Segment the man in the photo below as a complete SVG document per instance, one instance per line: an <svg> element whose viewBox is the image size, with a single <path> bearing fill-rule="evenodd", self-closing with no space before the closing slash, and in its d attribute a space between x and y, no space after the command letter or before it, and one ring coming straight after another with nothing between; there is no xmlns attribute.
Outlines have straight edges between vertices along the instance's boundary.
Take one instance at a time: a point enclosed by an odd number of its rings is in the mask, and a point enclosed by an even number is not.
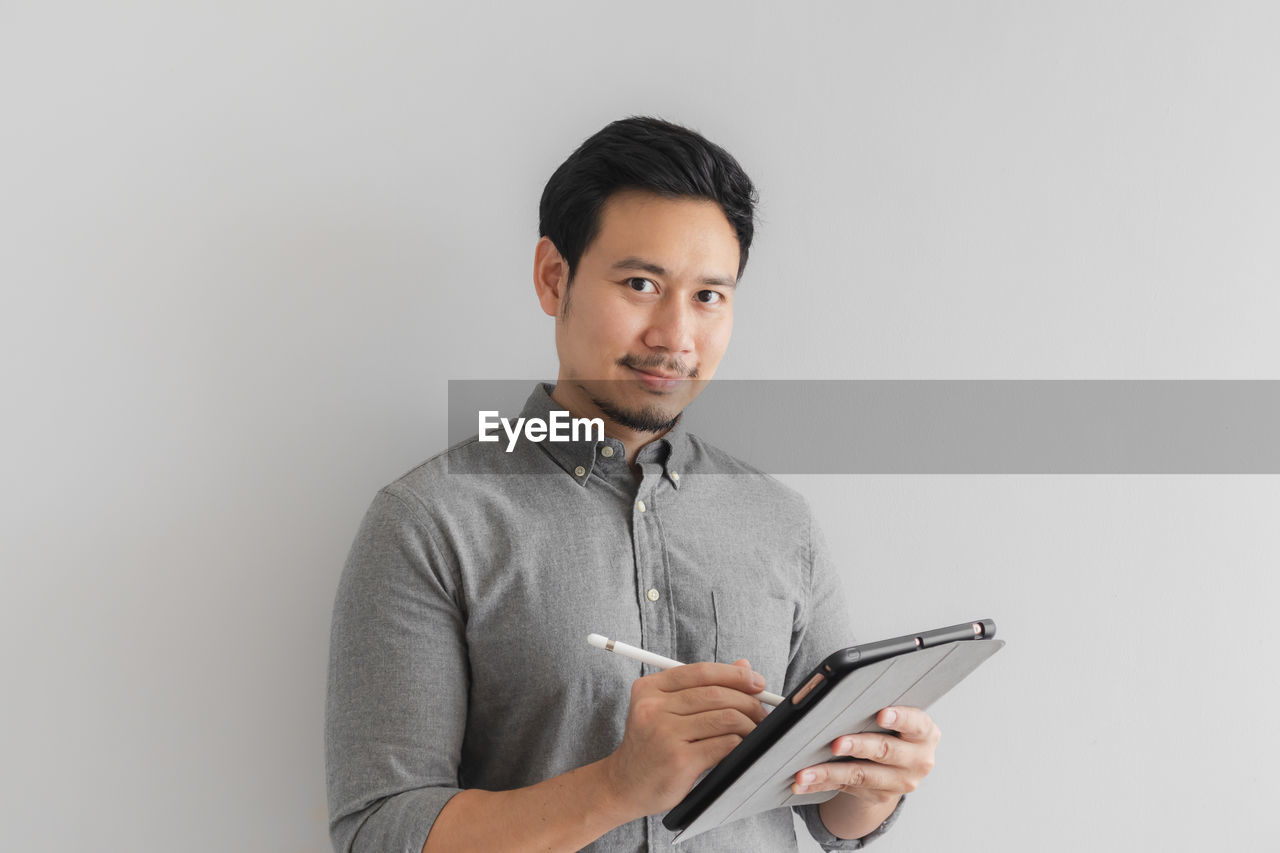
<svg viewBox="0 0 1280 853"><path fill-rule="evenodd" d="M788 691L821 657L852 642L837 580L809 510L796 493L684 431L678 416L715 372L730 339L735 295L753 235L754 188L733 157L695 133L658 120L635 118L613 123L585 142L552 176L543 195L533 277L541 308L554 319L559 368L556 385L536 387L521 415L547 420L552 409L604 421L606 437L564 442L462 442L379 492L354 543L335 604L327 717L327 752L332 838L339 851L663 850L672 841L660 818L764 717L758 690ZM797 774L795 792L842 791L827 803L797 807L814 837L828 849L854 849L885 830L901 799L931 769L938 728L920 709L882 710L878 722L899 735L861 734L836 739L832 754L860 759L823 764ZM681 845L686 850L776 851L795 848L790 812L781 808L721 827ZM585 637L597 631L694 664L660 673L588 647Z"/></svg>

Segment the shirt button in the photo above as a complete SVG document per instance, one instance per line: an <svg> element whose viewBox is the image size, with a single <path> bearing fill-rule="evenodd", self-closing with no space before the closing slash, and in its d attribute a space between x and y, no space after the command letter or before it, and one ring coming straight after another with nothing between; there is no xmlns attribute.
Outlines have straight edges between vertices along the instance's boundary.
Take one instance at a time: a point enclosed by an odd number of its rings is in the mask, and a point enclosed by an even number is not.
<svg viewBox="0 0 1280 853"><path fill-rule="evenodd" d="M586 473L586 469L582 466L577 466L574 470L575 475L578 477L583 477Z"/></svg>
<svg viewBox="0 0 1280 853"><path fill-rule="evenodd" d="M647 591L646 596L650 602L656 602L660 597L660 593L656 589L652 588Z"/></svg>
<svg viewBox="0 0 1280 853"><path fill-rule="evenodd" d="M606 445L601 448L601 455L607 458L613 457L614 450L612 446Z"/></svg>
<svg viewBox="0 0 1280 853"><path fill-rule="evenodd" d="M642 513L646 511L646 507L644 502L641 500L637 502L637 507L638 511Z"/></svg>
<svg viewBox="0 0 1280 853"><path fill-rule="evenodd" d="M679 472L672 471L670 475L673 481L678 481L680 477Z"/></svg>

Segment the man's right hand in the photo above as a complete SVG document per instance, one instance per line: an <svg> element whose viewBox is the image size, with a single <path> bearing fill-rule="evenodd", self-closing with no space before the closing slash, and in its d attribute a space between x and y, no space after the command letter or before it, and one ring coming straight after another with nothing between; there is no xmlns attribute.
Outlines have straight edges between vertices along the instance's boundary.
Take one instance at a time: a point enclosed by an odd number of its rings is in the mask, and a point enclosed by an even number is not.
<svg viewBox="0 0 1280 853"><path fill-rule="evenodd" d="M633 683L623 742L605 761L616 802L639 817L669 810L686 795L701 774L722 760L765 716L764 706L751 695L765 689L764 677L752 671L744 658L733 665L707 662L686 665L639 678Z"/></svg>
<svg viewBox="0 0 1280 853"><path fill-rule="evenodd" d="M751 695L764 688L763 679L751 670L746 659L733 664L697 663L643 677L633 683L623 742L614 752L604 758L527 787L500 791L465 789L453 796L435 818L422 852L501 849L578 850L624 823L672 808L690 790L700 774L720 761L766 715L763 706Z"/></svg>

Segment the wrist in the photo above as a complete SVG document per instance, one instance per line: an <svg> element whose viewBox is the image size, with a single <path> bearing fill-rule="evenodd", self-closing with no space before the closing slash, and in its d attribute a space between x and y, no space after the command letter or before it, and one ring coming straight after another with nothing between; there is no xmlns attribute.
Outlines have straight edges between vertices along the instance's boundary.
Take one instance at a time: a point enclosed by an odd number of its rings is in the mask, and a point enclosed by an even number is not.
<svg viewBox="0 0 1280 853"><path fill-rule="evenodd" d="M819 805L818 810L821 821L832 834L844 839L862 838L875 831L893 814L901 800L901 795L869 792L852 793L843 791L835 797Z"/></svg>
<svg viewBox="0 0 1280 853"><path fill-rule="evenodd" d="M636 809L636 798L627 794L623 775L615 752L587 766L596 778L597 783L593 788L596 800L592 806L602 814L607 815L617 826L645 816L643 812Z"/></svg>

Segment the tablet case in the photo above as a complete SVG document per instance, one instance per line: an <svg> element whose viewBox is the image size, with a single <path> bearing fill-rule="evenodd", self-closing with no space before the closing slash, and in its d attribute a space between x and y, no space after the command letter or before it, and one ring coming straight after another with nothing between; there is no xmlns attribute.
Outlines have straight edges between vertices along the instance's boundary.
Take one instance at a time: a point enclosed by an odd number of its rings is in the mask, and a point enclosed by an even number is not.
<svg viewBox="0 0 1280 853"><path fill-rule="evenodd" d="M835 790L796 796L789 791L795 774L803 768L832 760L830 745L840 735L869 731L885 731L875 723L875 714L891 704L927 708L1004 645L1004 640L991 639L975 641L957 641L896 656L855 669L830 688L809 711L702 811L675 838L676 844L724 824L774 808L823 802L837 795Z"/></svg>

